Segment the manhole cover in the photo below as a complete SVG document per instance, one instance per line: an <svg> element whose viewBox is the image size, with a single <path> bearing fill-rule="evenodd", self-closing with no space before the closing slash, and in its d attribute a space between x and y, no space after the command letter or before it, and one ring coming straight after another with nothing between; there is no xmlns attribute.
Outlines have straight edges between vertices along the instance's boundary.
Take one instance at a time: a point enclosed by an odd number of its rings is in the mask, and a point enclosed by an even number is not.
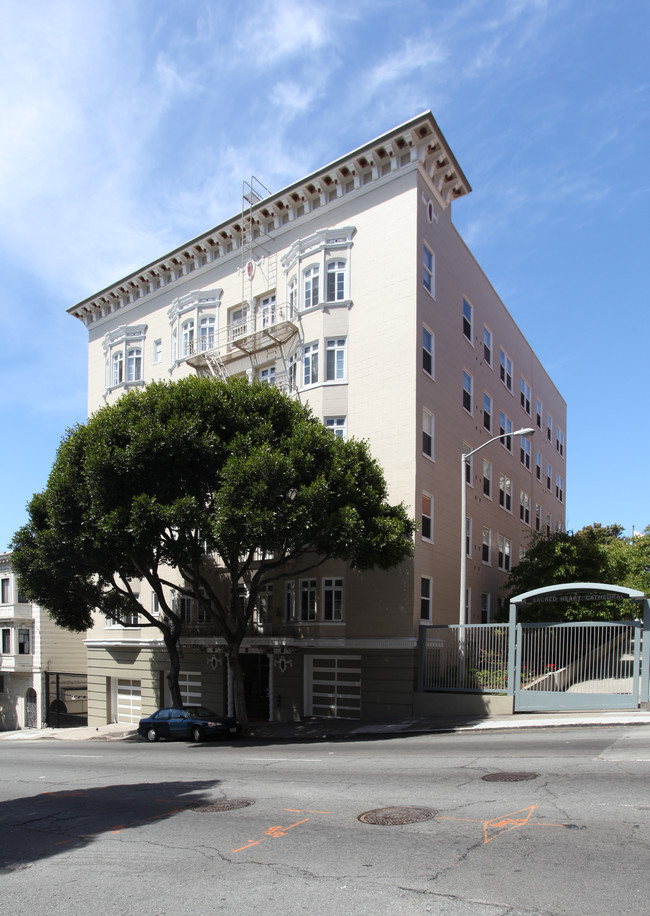
<svg viewBox="0 0 650 916"><path fill-rule="evenodd" d="M232 798L234 799L222 799L214 802L191 805L191 810L201 813L210 813L230 811L246 807L255 804L253 800L240 798L240 799Z"/></svg>
<svg viewBox="0 0 650 916"><path fill-rule="evenodd" d="M529 780L536 778L541 774L534 772L527 772L504 772L487 774L481 777L483 781L496 782L502 781L505 782L513 782Z"/></svg>
<svg viewBox="0 0 650 916"><path fill-rule="evenodd" d="M423 807L407 807L396 806L371 810L360 815L358 819L364 823L375 825L403 825L415 823L433 818L436 812L431 809Z"/></svg>

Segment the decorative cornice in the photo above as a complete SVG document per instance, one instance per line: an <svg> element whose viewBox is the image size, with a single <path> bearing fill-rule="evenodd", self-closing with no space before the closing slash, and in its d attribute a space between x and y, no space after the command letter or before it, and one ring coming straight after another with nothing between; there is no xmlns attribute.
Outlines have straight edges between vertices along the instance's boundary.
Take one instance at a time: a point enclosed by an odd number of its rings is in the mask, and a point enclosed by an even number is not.
<svg viewBox="0 0 650 916"><path fill-rule="evenodd" d="M283 231L285 227L307 217L320 207L327 207L349 194L360 195L377 185L385 183L406 171L420 167L432 182L440 205L447 208L454 200L470 192L471 188L430 111L408 121L276 193L259 200L243 213L231 218L112 285L69 308L68 313L80 319L88 328L96 321L151 295L170 284L180 282L195 271L201 271L209 265L247 250L251 240L249 233L261 238Z"/></svg>

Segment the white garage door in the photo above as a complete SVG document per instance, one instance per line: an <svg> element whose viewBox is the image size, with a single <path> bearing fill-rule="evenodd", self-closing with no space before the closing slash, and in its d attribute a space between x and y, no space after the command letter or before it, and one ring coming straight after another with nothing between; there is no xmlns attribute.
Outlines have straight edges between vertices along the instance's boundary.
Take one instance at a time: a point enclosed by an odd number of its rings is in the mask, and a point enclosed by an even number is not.
<svg viewBox="0 0 650 916"><path fill-rule="evenodd" d="M117 720L119 724L137 724L141 716L141 684L140 680L136 680L118 679L116 688Z"/></svg>
<svg viewBox="0 0 650 916"><path fill-rule="evenodd" d="M190 706L201 705L201 699L202 695L201 688L201 674L197 672L185 672L181 671L179 674L179 686L182 699L184 706Z"/></svg>
<svg viewBox="0 0 650 916"><path fill-rule="evenodd" d="M306 691L305 714L314 716L359 719L361 707L361 656L305 656L305 679Z"/></svg>

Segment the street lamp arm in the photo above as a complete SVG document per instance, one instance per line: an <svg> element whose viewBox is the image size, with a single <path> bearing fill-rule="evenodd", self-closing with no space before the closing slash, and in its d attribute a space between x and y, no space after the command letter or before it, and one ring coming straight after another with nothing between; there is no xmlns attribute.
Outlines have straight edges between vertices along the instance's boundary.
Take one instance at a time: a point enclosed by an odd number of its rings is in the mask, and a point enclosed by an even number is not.
<svg viewBox="0 0 650 916"><path fill-rule="evenodd" d="M465 453L461 456L461 460L465 463L467 463L468 459L477 452L494 442L498 440L517 435L528 438L534 434L535 430L532 428L522 428L512 432L504 433L495 436L475 448L469 452Z"/></svg>
<svg viewBox="0 0 650 916"><path fill-rule="evenodd" d="M466 527L467 523L466 518L467 511L466 504L467 500L466 485L466 467L469 463L469 459L477 452L496 441L519 435L527 439L535 433L534 428L522 428L512 432L498 434L470 451L461 455L461 549L460 582L459 621L461 627L466 621L466 609L465 605L466 591Z"/></svg>

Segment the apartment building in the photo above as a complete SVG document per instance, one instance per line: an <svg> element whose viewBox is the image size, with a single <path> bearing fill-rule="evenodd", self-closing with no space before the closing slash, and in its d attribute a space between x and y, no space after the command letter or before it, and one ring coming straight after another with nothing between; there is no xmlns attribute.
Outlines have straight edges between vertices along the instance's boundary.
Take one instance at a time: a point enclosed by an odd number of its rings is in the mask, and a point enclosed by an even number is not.
<svg viewBox="0 0 650 916"><path fill-rule="evenodd" d="M406 502L419 523L413 558L391 572L358 573L335 561L308 573L288 568L285 582L268 588L243 649L249 712L270 719L311 715L375 718L412 713L417 673L417 639L420 623L458 623L461 532L466 531L466 620L477 622L494 619L509 571L533 532L564 527L566 487L566 404L452 223L452 205L472 190L430 111L418 116L278 192L270 193L254 179L243 184L242 212L68 310L89 329L89 412L154 379L177 379L194 372L221 378L238 375L277 385L309 405L335 435L366 439L385 472L392 502ZM99 617L88 636L89 722L131 721L165 703L165 647L134 619L121 628ZM186 699L222 708L228 703L228 674L220 638L185 599L177 604L184 619L182 690ZM467 513L461 522L461 457L496 436L502 436L471 459L466 472ZM536 430L530 439L508 435L525 426ZM149 609L156 601L141 585L141 602Z"/></svg>
<svg viewBox="0 0 650 916"><path fill-rule="evenodd" d="M57 724L79 724L86 716L86 653L83 634L75 634L58 627L44 609L25 600L20 591L17 579L11 567L11 552L0 553L0 730L13 730L40 726L48 720L48 714L57 714Z"/></svg>

